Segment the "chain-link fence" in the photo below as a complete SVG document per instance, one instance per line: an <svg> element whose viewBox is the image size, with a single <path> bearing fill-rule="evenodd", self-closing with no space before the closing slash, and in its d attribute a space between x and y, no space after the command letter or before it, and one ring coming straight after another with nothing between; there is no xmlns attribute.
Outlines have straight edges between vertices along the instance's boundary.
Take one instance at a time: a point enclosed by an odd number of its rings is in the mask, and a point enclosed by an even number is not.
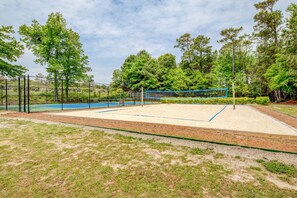
<svg viewBox="0 0 297 198"><path fill-rule="evenodd" d="M0 110L9 110L23 112L34 112L77 109L94 108L134 105L138 105L142 104L141 100L143 92L139 91L138 92L132 91L125 91L113 87L108 84L89 82L73 82L66 79L56 79L48 77L32 76L24 76L10 79L0 79Z"/></svg>

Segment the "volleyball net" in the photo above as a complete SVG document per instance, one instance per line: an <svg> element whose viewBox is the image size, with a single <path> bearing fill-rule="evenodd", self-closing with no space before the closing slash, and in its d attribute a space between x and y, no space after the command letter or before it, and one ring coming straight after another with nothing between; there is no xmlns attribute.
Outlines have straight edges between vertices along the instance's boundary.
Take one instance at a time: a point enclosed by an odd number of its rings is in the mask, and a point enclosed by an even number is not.
<svg viewBox="0 0 297 198"><path fill-rule="evenodd" d="M227 98L228 96L228 88L211 88L211 89L191 90L169 90L165 91L155 90L147 90L145 94L145 98L147 99L154 100L170 100L189 99L199 99L218 98Z"/></svg>

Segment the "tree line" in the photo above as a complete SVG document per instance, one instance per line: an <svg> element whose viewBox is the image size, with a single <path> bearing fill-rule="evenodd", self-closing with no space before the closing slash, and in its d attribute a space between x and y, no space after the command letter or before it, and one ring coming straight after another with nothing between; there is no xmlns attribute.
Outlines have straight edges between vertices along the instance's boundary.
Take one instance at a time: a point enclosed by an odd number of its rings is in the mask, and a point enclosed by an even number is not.
<svg viewBox="0 0 297 198"><path fill-rule="evenodd" d="M245 96L255 97L258 96L268 95L275 101L281 101L287 99L296 99L297 95L297 4L293 3L287 7L288 17L284 19L283 14L280 10L275 10L274 7L278 0L265 0L254 5L257 12L254 18L254 31L250 34L242 34L242 27L233 27L222 30L220 34L222 39L217 42L222 44L220 50L214 50L210 43L210 38L204 35L193 36L187 32L176 39L177 44L173 47L180 49L182 53L181 61L178 64L174 55L167 53L157 58L153 58L147 51L143 50L135 55L131 55L126 58L120 69L114 70L112 82L112 86L126 90L140 90L141 86L146 89L169 90L185 90L204 89L220 87L231 87L233 81L235 83L236 97Z"/></svg>

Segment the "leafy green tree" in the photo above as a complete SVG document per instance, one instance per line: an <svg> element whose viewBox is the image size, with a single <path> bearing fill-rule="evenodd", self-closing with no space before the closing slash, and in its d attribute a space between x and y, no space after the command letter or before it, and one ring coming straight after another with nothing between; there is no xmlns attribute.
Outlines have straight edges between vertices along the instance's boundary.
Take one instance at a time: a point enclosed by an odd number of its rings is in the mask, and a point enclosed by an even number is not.
<svg viewBox="0 0 297 198"><path fill-rule="evenodd" d="M122 75L122 71L119 69L117 69L113 71L112 81L111 85L113 85L111 86L117 88L121 87L124 89L124 87L122 87Z"/></svg>
<svg viewBox="0 0 297 198"><path fill-rule="evenodd" d="M14 31L12 26L1 26L0 29L0 75L4 76L13 77L19 76L25 73L28 70L24 67L19 65L15 65L11 63L17 61L17 60L23 53L24 47L10 34L14 34Z"/></svg>
<svg viewBox="0 0 297 198"><path fill-rule="evenodd" d="M278 102L285 98L289 95L296 95L297 81L297 70L288 66L289 59L286 55L278 54L275 64L268 68L266 74L265 72L265 76L269 81L269 87L271 90L275 90L274 95L276 101Z"/></svg>
<svg viewBox="0 0 297 198"><path fill-rule="evenodd" d="M187 34L184 34L177 39L176 38L177 44L173 47L178 48L180 48L183 54L181 58L181 62L180 64L183 69L187 70L191 70L191 63L192 63L194 58L191 49L191 45L193 44L193 40L190 34L189 33L185 33Z"/></svg>
<svg viewBox="0 0 297 198"><path fill-rule="evenodd" d="M208 45L210 44L210 38L203 35L198 35L194 40L192 45L190 47L193 54L193 58L194 60L192 64L191 68L195 70L200 70L201 73L209 73L213 62L212 46Z"/></svg>
<svg viewBox="0 0 297 198"><path fill-rule="evenodd" d="M26 43L26 45L33 53L37 57L35 62L47 66L46 69L50 76L53 76L54 80L55 92L55 101L59 100L58 99L58 80L63 77L65 78L66 90L66 95L68 95L68 90L69 82L73 79L82 79L87 76L86 72L91 70L86 66L88 62L88 57L84 55L78 34L74 32L66 27L66 21L63 17L61 13L51 13L48 17L47 22L43 25L39 24L36 20L33 20L31 26L23 25L20 27L19 32L22 36L22 40Z"/></svg>
<svg viewBox="0 0 297 198"><path fill-rule="evenodd" d="M62 67L61 76L62 74L65 84L65 89L66 99L68 99L69 91L69 87L71 82L78 81L90 80L88 75L87 72L91 71L91 68L87 66L88 64L88 58L85 54L79 39L80 38L78 34L71 29L70 28L67 32L67 37L65 49L66 50L61 53L63 54Z"/></svg>
<svg viewBox="0 0 297 198"><path fill-rule="evenodd" d="M174 55L170 54L163 54L165 55L161 55L157 60L158 67L157 72L158 84L159 82L160 89L164 89L164 83L166 74L171 70L177 68L176 59L176 57Z"/></svg>
<svg viewBox="0 0 297 198"><path fill-rule="evenodd" d="M222 52L221 52L214 64L214 66L212 72L215 76L216 74L217 82L217 86L220 87L231 87L232 85L232 57L231 50L226 51Z"/></svg>
<svg viewBox="0 0 297 198"><path fill-rule="evenodd" d="M276 62L276 55L280 47L280 35L282 20L282 14L280 10L274 10L274 7L278 0L264 0L264 1L257 3L254 5L258 12L254 17L255 24L254 28L254 32L253 34L256 39L257 43L257 57L258 55L257 71L259 82L258 81L259 86L262 86L262 92L268 93L269 91L267 88L267 81L262 78L269 67Z"/></svg>
<svg viewBox="0 0 297 198"><path fill-rule="evenodd" d="M296 28L297 20L297 4L291 4L287 10L290 14L289 18L286 21L286 29L284 29L282 34L283 40L283 45L279 52L276 56L276 62L270 66L267 70L265 74L266 79L268 79L268 85L270 89L274 91L274 97L276 101L280 101L287 98L289 96L292 98L296 97L297 93L297 33L297 26Z"/></svg>
<svg viewBox="0 0 297 198"><path fill-rule="evenodd" d="M186 33L177 39L177 43L178 44L173 47L180 48L183 54L181 64L180 64L183 69L187 71L188 74L191 74L193 70L199 70L203 73L210 72L213 61L212 47L209 44L211 39L203 35L199 35L195 38L192 38L190 34Z"/></svg>
<svg viewBox="0 0 297 198"><path fill-rule="evenodd" d="M31 26L23 25L20 27L19 32L22 36L22 40L26 45L33 53L37 57L35 62L47 66L46 70L54 77L55 97L55 101L58 101L58 81L59 75L62 70L62 66L63 54L66 43L67 37L66 21L65 20L60 13L51 13L45 25L41 25L35 20L33 20Z"/></svg>
<svg viewBox="0 0 297 198"><path fill-rule="evenodd" d="M142 85L145 89L160 89L160 75L162 71L158 64L157 60L156 60L152 58L146 63L142 69L141 75L143 76Z"/></svg>
<svg viewBox="0 0 297 198"><path fill-rule="evenodd" d="M163 85L165 90L185 90L189 89L189 84L190 80L188 76L187 76L185 72L182 68L178 67L178 68L170 70L165 76L164 85Z"/></svg>
<svg viewBox="0 0 297 198"><path fill-rule="evenodd" d="M151 63L152 58L150 54L144 50L142 50L136 55L130 55L125 61L121 67L121 77L120 77L123 90L127 90L140 91L142 86L146 89L150 88L146 86L148 85L148 83L144 81L150 81L150 77L155 76L150 74L155 71L155 65L152 61ZM153 66L150 69L149 66ZM150 75L151 76L149 77L146 75Z"/></svg>
<svg viewBox="0 0 297 198"><path fill-rule="evenodd" d="M176 57L174 55L170 54L166 53L168 54L161 55L157 60L159 65L166 70L167 69L173 69L177 67L176 61Z"/></svg>
<svg viewBox="0 0 297 198"><path fill-rule="evenodd" d="M293 3L288 7L287 11L288 11L290 15L288 19L286 21L286 29L284 29L282 37L283 37L283 49L282 47L283 53L284 53L288 56L289 66L294 69L297 69L297 23L297 4Z"/></svg>

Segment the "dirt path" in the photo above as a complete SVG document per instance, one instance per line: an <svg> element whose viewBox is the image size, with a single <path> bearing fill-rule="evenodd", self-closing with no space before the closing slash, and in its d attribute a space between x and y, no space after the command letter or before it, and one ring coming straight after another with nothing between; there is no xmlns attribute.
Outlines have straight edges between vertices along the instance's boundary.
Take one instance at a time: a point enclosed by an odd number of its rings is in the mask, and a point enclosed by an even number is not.
<svg viewBox="0 0 297 198"><path fill-rule="evenodd" d="M191 139L213 142L259 148L273 150L292 152L297 153L297 136L275 135L255 133L225 130L180 126L161 124L125 121L90 118L85 118L66 116L49 115L44 113L33 113L29 114L23 113L9 113L0 116L5 117L14 117L34 119L51 121L65 123L106 128L124 130L143 133L167 136L172 136Z"/></svg>

